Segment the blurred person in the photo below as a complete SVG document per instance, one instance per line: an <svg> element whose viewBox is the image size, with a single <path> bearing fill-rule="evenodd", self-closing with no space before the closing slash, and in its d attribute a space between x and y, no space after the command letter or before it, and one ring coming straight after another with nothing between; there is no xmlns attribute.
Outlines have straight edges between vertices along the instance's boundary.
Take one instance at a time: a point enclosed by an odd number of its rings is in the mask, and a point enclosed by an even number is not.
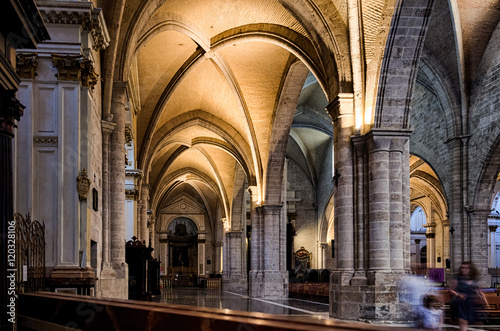
<svg viewBox="0 0 500 331"><path fill-rule="evenodd" d="M401 294L401 302L410 304L410 310L408 318L413 324L413 326L418 327L419 324L421 311L423 307L423 298L431 292L430 288L426 280L423 276L411 275L405 275L399 283L399 291Z"/></svg>
<svg viewBox="0 0 500 331"><path fill-rule="evenodd" d="M475 306L477 303L486 304L486 300L476 281L479 275L478 270L472 262L463 262L460 266L457 276L452 282L450 288L450 296L451 294L450 307L452 320L458 319L459 326L459 330L467 330L470 323L480 322L481 318Z"/></svg>
<svg viewBox="0 0 500 331"><path fill-rule="evenodd" d="M441 302L439 298L435 295L429 294L431 295L425 295L423 299L423 305L421 309L418 317L419 321L417 326L424 329L435 330L441 330L441 326L443 322L443 313L441 309Z"/></svg>

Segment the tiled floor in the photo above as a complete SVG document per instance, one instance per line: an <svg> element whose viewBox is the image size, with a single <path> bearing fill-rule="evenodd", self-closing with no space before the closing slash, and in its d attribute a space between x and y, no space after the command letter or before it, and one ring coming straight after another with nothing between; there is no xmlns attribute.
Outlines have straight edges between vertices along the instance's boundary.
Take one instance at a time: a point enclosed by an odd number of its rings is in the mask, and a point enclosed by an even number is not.
<svg viewBox="0 0 500 331"><path fill-rule="evenodd" d="M329 308L328 304L324 304L290 298L278 300L272 300L253 298L244 295L223 291L213 291L196 288L177 288L173 290L164 292L161 296L154 296L152 301L192 306L234 310L252 312L268 313L278 315L285 315L291 318L301 318L330 319L329 314ZM500 330L500 326L492 325L486 326L470 326L468 330ZM445 324L441 327L443 331L447 331L458 330L458 326ZM394 326L402 326L400 325L391 325Z"/></svg>
<svg viewBox="0 0 500 331"><path fill-rule="evenodd" d="M222 291L213 291L195 288L177 288L173 290L164 292L162 296L153 297L153 301L193 306L235 310L242 311L268 313L278 315L285 315L293 317L325 318L329 318L329 305L294 299L269 300L253 298L244 295Z"/></svg>

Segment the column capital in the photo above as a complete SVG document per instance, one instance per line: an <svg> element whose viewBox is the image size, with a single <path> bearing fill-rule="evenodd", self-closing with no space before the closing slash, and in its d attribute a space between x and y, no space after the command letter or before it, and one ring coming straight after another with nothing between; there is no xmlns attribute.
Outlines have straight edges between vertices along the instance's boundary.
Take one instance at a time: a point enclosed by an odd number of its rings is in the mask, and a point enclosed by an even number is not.
<svg viewBox="0 0 500 331"><path fill-rule="evenodd" d="M332 121L335 121L344 116L354 116L354 93L340 93L327 105L326 110L332 118Z"/></svg>
<svg viewBox="0 0 500 331"><path fill-rule="evenodd" d="M262 211L263 215L275 215L280 213L283 208L283 205L277 204L279 205L263 205L259 207L255 208L258 209L260 209Z"/></svg>
<svg viewBox="0 0 500 331"><path fill-rule="evenodd" d="M105 120L101 120L101 129L104 135L109 135L112 133L116 126L116 123L110 122Z"/></svg>
<svg viewBox="0 0 500 331"><path fill-rule="evenodd" d="M38 65L38 53L16 53L16 71L21 79L34 79L36 75L36 69Z"/></svg>
<svg viewBox="0 0 500 331"><path fill-rule="evenodd" d="M489 231L492 232L496 232L496 231L498 227L498 225L489 225Z"/></svg>
<svg viewBox="0 0 500 331"><path fill-rule="evenodd" d="M374 128L366 134L368 138L366 138L370 152L379 151L385 151L389 152L391 151L404 152L404 146L409 140L410 135L413 130L409 129L393 130Z"/></svg>

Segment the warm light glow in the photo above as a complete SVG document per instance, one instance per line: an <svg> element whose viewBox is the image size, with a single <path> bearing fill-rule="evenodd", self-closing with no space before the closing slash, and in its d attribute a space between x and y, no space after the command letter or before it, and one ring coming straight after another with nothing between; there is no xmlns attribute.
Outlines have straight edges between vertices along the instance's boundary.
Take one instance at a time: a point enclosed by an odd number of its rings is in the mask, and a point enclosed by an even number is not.
<svg viewBox="0 0 500 331"><path fill-rule="evenodd" d="M362 127L363 123L363 118L361 109L356 111L355 120L355 128L359 130Z"/></svg>
<svg viewBox="0 0 500 331"><path fill-rule="evenodd" d="M366 107L365 110L364 119L364 123L367 124L373 124L372 119L372 111L373 113L372 107Z"/></svg>

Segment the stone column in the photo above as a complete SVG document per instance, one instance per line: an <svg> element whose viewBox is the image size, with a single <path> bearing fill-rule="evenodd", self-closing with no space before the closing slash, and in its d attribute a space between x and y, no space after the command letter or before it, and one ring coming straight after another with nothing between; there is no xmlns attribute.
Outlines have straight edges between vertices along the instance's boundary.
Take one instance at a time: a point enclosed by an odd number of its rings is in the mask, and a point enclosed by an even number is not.
<svg viewBox="0 0 500 331"><path fill-rule="evenodd" d="M352 275L354 268L354 233L353 220L354 216L353 211L353 188L352 184L353 174L353 162L352 155L351 138L354 128L354 117L353 94L349 93L341 93L328 105L327 110L332 118L334 129L334 182L335 180L334 192L335 214L334 213L335 234L336 270L345 271Z"/></svg>
<svg viewBox="0 0 500 331"><path fill-rule="evenodd" d="M149 233L148 238L149 242L149 246L154 249L155 247L155 218L153 214L150 214L149 217ZM154 251L154 256L157 257L156 251Z"/></svg>
<svg viewBox="0 0 500 331"><path fill-rule="evenodd" d="M111 249L111 262L117 278L113 287L113 297L125 299L128 298L128 267L125 261L125 245L126 241L125 234L125 109L127 102L126 82L115 82L113 88L112 105L111 109L116 127L111 136L110 143L110 199L111 217L110 221Z"/></svg>
<svg viewBox="0 0 500 331"><path fill-rule="evenodd" d="M225 262L226 262L224 270L224 288L229 291L244 294L248 289L247 285L246 264L245 266L243 256L245 251L242 246L243 240L242 242L243 232L241 231L229 231L225 233L226 238L225 243L227 245Z"/></svg>
<svg viewBox="0 0 500 331"><path fill-rule="evenodd" d="M283 212L283 205L264 205L257 208L257 199L254 190L251 190L252 210L251 215L252 223L251 246L251 270L249 276L249 293L251 297L266 298L286 298L288 295L288 275L286 269L286 264L282 260L282 256L285 256L282 251L287 248L280 244L287 238L281 238L286 235L286 230L282 225L281 213Z"/></svg>
<svg viewBox="0 0 500 331"><path fill-rule="evenodd" d="M364 253L368 250L367 243L367 233L368 229L367 222L367 207L366 203L367 199L365 184L365 168L367 164L367 159L366 142L364 136L357 135L352 138L354 147L355 157L355 196L354 205L356 209L356 236L355 241L356 245L355 254L356 252L355 274L354 278L357 279L357 282L366 284L366 271L368 267L368 262L367 255Z"/></svg>
<svg viewBox="0 0 500 331"><path fill-rule="evenodd" d="M214 265L214 272L220 274L223 272L222 267L223 266L221 256L222 255L223 243L221 242L214 242L214 257L213 261ZM245 275L245 284L248 289L247 285L248 285L247 281L246 272Z"/></svg>
<svg viewBox="0 0 500 331"><path fill-rule="evenodd" d="M140 221L138 227L140 235L139 240L142 241L146 240L146 247L149 243L149 232L147 224L148 222L148 215L147 215L149 196L149 187L148 183L142 182L141 187L141 198L140 205L141 203Z"/></svg>
<svg viewBox="0 0 500 331"><path fill-rule="evenodd" d="M458 137L452 139L448 142L448 146L451 152L451 161L449 166L451 173L451 180L450 185L451 189L450 194L449 212L450 226L454 233L450 238L451 274L455 274L458 270L459 265L464 261L470 259L465 249L467 247L466 238L468 237L467 232L467 219L464 208L465 203L464 199L465 185L463 178L463 163L464 157L463 144L463 140Z"/></svg>
<svg viewBox="0 0 500 331"><path fill-rule="evenodd" d="M249 286L249 295L253 297L260 297L262 290L262 272L263 268L262 264L264 259L262 243L263 229L261 213L261 209L259 207L258 195L256 186L252 186L248 188L250 195L250 208L251 230L250 257ZM225 247L224 266L224 272L226 272L227 260L227 247Z"/></svg>
<svg viewBox="0 0 500 331"><path fill-rule="evenodd" d="M416 260L415 262L418 269L420 269L421 258L420 249L421 249L420 246L421 239L415 239L415 245L416 255L415 253Z"/></svg>
<svg viewBox="0 0 500 331"><path fill-rule="evenodd" d="M328 247L328 243L326 242L322 242L321 244L320 242L321 254L321 262L320 269L327 269L327 261Z"/></svg>
<svg viewBox="0 0 500 331"><path fill-rule="evenodd" d="M390 203L390 177L389 154L391 143L391 138L386 136L373 134L368 141L370 177L368 185L371 198L369 204L369 218L370 222L369 233L369 249L370 259L369 268L371 271L384 270L389 270L391 266L390 241Z"/></svg>
<svg viewBox="0 0 500 331"><path fill-rule="evenodd" d="M489 262L489 267L492 268L496 268L496 231L498 226L496 225L490 225L489 228L490 233L488 243L490 247Z"/></svg>
<svg viewBox="0 0 500 331"><path fill-rule="evenodd" d="M450 223L448 218L444 218L442 221L443 227L443 244L444 248L443 252L444 258L444 266L446 269L446 260L451 258L450 257Z"/></svg>
<svg viewBox="0 0 500 331"><path fill-rule="evenodd" d="M426 232L427 244L427 267L430 268L435 268L435 258L436 260L435 253L435 233L433 232L428 232L427 234ZM434 231L432 230L427 230L430 231Z"/></svg>
<svg viewBox="0 0 500 331"><path fill-rule="evenodd" d="M471 260L476 266L481 277L479 281L481 287L491 287L491 277L488 273L488 249L487 245L488 227L488 216L492 211L489 209L471 209L467 212L470 219L470 231L471 235L470 242L471 247L469 248L470 252Z"/></svg>
<svg viewBox="0 0 500 331"><path fill-rule="evenodd" d="M198 233L198 262L197 260L198 266L198 276L206 277L206 237L207 231L205 231L203 227L202 227L200 231L196 232Z"/></svg>
<svg viewBox="0 0 500 331"><path fill-rule="evenodd" d="M101 120L102 128L102 160L103 158L102 167L102 208L102 266L100 279L115 278L116 274L111 266L110 259L111 240L110 235L110 203L109 199L110 195L110 175L109 170L110 154L109 145L110 135L116 127L116 124L109 121ZM112 116L108 118L111 120Z"/></svg>

